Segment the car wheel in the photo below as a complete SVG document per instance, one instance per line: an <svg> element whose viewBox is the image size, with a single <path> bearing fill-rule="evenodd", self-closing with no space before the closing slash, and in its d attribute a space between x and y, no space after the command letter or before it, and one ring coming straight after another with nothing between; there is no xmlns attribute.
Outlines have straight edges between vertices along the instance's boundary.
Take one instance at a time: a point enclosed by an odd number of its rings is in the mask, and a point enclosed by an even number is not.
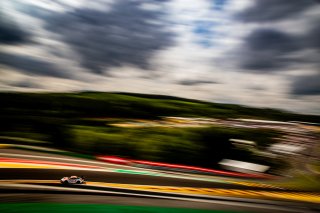
<svg viewBox="0 0 320 213"><path fill-rule="evenodd" d="M75 183L79 184L82 182L78 181Z"/></svg>
<svg viewBox="0 0 320 213"><path fill-rule="evenodd" d="M68 183L68 181L64 181L63 184L63 185L67 185Z"/></svg>

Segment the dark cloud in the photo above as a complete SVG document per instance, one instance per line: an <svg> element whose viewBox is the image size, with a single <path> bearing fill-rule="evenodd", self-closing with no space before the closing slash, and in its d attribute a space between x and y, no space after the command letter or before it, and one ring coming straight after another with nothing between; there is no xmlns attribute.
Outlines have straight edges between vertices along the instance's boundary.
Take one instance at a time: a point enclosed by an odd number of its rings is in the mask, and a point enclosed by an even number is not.
<svg viewBox="0 0 320 213"><path fill-rule="evenodd" d="M313 24L309 32L307 32L307 34L304 39L308 47L313 49L317 49L320 54L320 15L319 18L312 23Z"/></svg>
<svg viewBox="0 0 320 213"><path fill-rule="evenodd" d="M37 83L29 81L30 80L24 80L26 81L21 81L10 83L10 86L18 87L23 88L39 88L39 85Z"/></svg>
<svg viewBox="0 0 320 213"><path fill-rule="evenodd" d="M319 71L320 65L320 22L316 22L312 17L309 21L309 29L302 34L296 35L285 33L278 30L270 29L265 29L259 28L255 30L246 37L244 41L244 45L239 55L241 66L248 71L252 72L261 73L280 71L285 71L299 67L302 69L314 69ZM291 79L291 89L290 94L299 96L308 95L320 95L320 74L301 76Z"/></svg>
<svg viewBox="0 0 320 213"><path fill-rule="evenodd" d="M319 1L315 0L255 0L253 6L241 12L237 17L244 21L251 22L263 22L280 20L286 18L294 16L304 11L314 5L319 4Z"/></svg>
<svg viewBox="0 0 320 213"><path fill-rule="evenodd" d="M276 30L270 29L259 29L252 32L245 40L245 45L242 50L241 57L241 64L243 68L259 72L260 71L276 71L283 68L288 67L295 63L295 61L290 54L296 51L301 49L301 44L299 38Z"/></svg>
<svg viewBox="0 0 320 213"><path fill-rule="evenodd" d="M261 29L254 31L247 37L249 49L256 50L260 51L261 50L281 52L290 52L294 50L298 49L298 40L294 37L279 31L272 29Z"/></svg>
<svg viewBox="0 0 320 213"><path fill-rule="evenodd" d="M173 34L166 31L164 24L160 24L162 12L156 11L145 10L141 8L139 2L135 1L127 1L117 0L110 11L100 11L89 9L77 9L67 13L57 14L47 19L46 29L58 33L66 43L67 43L81 56L81 64L95 73L102 73L104 68L116 67L126 65L132 65L141 68L146 69L150 68L149 60L155 51L165 48L173 43Z"/></svg>
<svg viewBox="0 0 320 213"><path fill-rule="evenodd" d="M26 42L29 40L29 36L30 36L27 32L21 29L14 21L8 19L10 18L8 17L0 11L0 45L1 43L6 44L17 44Z"/></svg>
<svg viewBox="0 0 320 213"><path fill-rule="evenodd" d="M207 80L181 80L183 81L179 81L178 84L189 86L191 86L203 84L215 84L218 82Z"/></svg>
<svg viewBox="0 0 320 213"><path fill-rule="evenodd" d="M303 76L296 78L292 85L292 87L291 94L296 95L320 95L320 71L318 74L312 75Z"/></svg>
<svg viewBox="0 0 320 213"><path fill-rule="evenodd" d="M295 35L283 32L280 30L259 28L250 33L244 40L244 44L238 53L241 52L238 56L240 61L241 67L249 71L262 72L282 71L305 65L314 66L319 67L320 47L320 17L315 15L311 16L304 16L307 25L302 27L309 28L299 35ZM313 6L320 6L319 1L315 0L260 0L256 0L252 6L238 14L242 20L253 22L259 22L268 21L273 22L279 20L290 20L294 22L295 20L293 16L304 11ZM310 54L310 50L313 50L312 54Z"/></svg>
<svg viewBox="0 0 320 213"><path fill-rule="evenodd" d="M53 64L52 63L25 56L13 54L8 53L0 52L0 65L4 65L20 70L20 71L31 75L44 76L49 76L62 78L66 78L70 77L69 75L61 70Z"/></svg>

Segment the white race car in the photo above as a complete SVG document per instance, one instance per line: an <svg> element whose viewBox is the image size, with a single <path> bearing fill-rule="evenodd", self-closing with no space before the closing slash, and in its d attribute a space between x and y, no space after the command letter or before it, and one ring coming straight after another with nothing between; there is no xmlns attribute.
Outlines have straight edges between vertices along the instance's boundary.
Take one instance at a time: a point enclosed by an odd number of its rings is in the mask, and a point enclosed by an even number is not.
<svg viewBox="0 0 320 213"><path fill-rule="evenodd" d="M81 177L75 176L72 176L68 177L64 177L59 181L63 184L84 184L85 182L84 178L82 175Z"/></svg>

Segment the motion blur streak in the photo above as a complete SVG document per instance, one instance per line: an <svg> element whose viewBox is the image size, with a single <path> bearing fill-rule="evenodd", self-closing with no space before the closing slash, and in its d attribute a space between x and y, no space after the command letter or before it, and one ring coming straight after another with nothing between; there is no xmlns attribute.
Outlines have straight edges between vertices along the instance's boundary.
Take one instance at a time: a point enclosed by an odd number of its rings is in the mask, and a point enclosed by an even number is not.
<svg viewBox="0 0 320 213"><path fill-rule="evenodd" d="M37 213L47 207L47 212L84 212L83 204L94 213L99 211L160 213L172 211L176 213L201 211L270 212L319 212L320 168L320 0L76 0L1 0L0 13L0 213L27 211ZM112 208L106 204L123 205Z"/></svg>

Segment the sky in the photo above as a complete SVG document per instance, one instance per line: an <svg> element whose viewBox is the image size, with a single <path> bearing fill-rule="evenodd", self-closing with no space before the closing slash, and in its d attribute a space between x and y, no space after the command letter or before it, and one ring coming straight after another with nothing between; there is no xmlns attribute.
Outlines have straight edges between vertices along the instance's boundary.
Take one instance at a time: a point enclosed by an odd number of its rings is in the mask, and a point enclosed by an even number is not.
<svg viewBox="0 0 320 213"><path fill-rule="evenodd" d="M320 114L320 0L314 0L91 0L1 0L0 7L0 91L15 91L36 92L47 91L62 92L85 91L114 91L170 95L213 102L237 104L259 107L276 108L310 114Z"/></svg>

